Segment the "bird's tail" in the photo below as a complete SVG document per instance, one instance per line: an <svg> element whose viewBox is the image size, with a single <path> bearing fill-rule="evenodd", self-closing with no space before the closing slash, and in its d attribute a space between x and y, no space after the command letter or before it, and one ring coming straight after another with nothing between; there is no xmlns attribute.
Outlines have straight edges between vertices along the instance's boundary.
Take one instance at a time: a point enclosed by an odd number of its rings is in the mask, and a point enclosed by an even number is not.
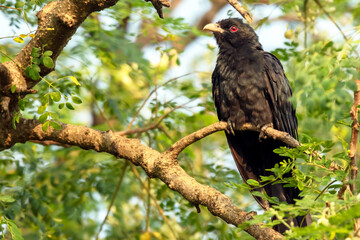
<svg viewBox="0 0 360 240"><path fill-rule="evenodd" d="M266 170L274 167L275 163L279 163L285 159L272 151L275 149L285 145L282 142L271 139L265 139L259 142L259 133L251 131L235 131L235 135L229 134L226 133L227 140L232 154L238 169L245 182L249 179L252 179L261 182L260 176L268 176L274 173ZM283 184L269 184L261 188L255 189L252 191L265 191L268 196L272 197L274 196L278 198L280 202L286 202L290 204L295 204L294 199L299 199L300 190L298 188L288 187L284 187ZM306 226L311 224L310 214L306 216L298 216L293 219L287 220L291 226L291 221L296 226ZM260 197L254 196L255 199L264 210L268 210L271 205L268 201ZM282 233L288 229L285 225L281 224L275 226L275 230L276 230ZM290 171L285 177L291 177L291 172Z"/></svg>

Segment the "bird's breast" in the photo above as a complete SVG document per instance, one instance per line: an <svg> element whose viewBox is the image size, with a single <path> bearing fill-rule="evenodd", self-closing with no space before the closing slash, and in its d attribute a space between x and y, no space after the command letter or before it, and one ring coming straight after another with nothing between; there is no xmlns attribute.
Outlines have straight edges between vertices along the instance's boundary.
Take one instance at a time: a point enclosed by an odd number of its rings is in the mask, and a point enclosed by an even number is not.
<svg viewBox="0 0 360 240"><path fill-rule="evenodd" d="M235 65L230 63L222 62L218 62L213 75L213 95L219 119L222 121L229 121L235 124L235 126L239 126L245 123L251 123L255 125L264 125L270 123L272 118L269 109L270 109L264 93L265 91L265 84L260 67L245 61Z"/></svg>

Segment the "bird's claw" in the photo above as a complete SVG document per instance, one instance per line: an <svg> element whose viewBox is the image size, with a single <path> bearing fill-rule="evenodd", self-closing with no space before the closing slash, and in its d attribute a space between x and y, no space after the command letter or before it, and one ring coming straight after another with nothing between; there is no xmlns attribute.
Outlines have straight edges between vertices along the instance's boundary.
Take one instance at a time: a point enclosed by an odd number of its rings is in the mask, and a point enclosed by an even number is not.
<svg viewBox="0 0 360 240"><path fill-rule="evenodd" d="M228 120L227 122L227 126L226 131L228 134L231 134L235 136L235 130L234 132L235 125L232 121Z"/></svg>
<svg viewBox="0 0 360 240"><path fill-rule="evenodd" d="M267 136L265 132L265 130L269 127L273 127L273 124L271 123L267 124L266 124L262 126L260 132L259 137L259 141L263 140L267 138Z"/></svg>

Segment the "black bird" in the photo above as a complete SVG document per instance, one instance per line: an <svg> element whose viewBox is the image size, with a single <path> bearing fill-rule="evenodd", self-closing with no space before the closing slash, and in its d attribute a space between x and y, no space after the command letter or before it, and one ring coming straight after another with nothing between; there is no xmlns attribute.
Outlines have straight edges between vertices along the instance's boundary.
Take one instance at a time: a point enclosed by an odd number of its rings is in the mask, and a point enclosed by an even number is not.
<svg viewBox="0 0 360 240"><path fill-rule="evenodd" d="M279 60L271 53L264 51L254 30L247 24L243 23L241 19L231 18L205 25L204 30L212 31L219 47L219 52L215 69L212 75L213 97L219 120L228 122L228 130L226 134L228 144L239 171L245 182L251 178L261 183L260 176L268 176L273 173L265 169L273 168L275 164L287 159L274 153L273 150L286 145L282 142L268 138L264 140L258 132L248 131L238 131L239 127L245 123L250 123L258 127L271 126L275 129L289 133L292 137L297 138L297 120L293 106L288 100L292 93L290 85ZM254 189L258 191L264 191L271 197L276 196L280 201L293 204L295 199L299 198L300 189L292 187L285 187L281 184L268 184L262 188ZM299 216L287 222L293 222L295 226L305 226L311 223L310 217ZM271 206L267 200L253 196L265 211ZM274 228L281 233L288 229L281 224ZM290 171L285 177L292 176Z"/></svg>

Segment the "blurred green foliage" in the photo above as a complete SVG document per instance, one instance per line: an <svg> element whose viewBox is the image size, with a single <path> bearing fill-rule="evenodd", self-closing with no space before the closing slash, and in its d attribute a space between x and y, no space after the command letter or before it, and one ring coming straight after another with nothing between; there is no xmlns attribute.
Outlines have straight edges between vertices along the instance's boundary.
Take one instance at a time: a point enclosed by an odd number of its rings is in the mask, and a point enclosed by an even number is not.
<svg viewBox="0 0 360 240"><path fill-rule="evenodd" d="M26 117L37 118L55 128L53 120L69 123L87 125L97 129L123 131L131 124L132 128L140 128L161 120L159 128L131 136L159 151L164 151L174 142L184 136L217 121L211 95L211 63L215 62L217 49L210 46L205 52L198 52L196 59L186 59L186 52L176 44L186 44L189 37L202 35L198 30L181 18L171 17L168 11L165 19L159 19L150 3L140 0L120 0L114 7L88 17L56 62L56 70L40 81L36 88L40 93L29 95L20 101L21 114ZM158 180L150 179L139 169L140 179L131 168L125 168L126 162L109 155L67 146L45 146L27 142L0 153L0 203L2 238L7 239L78 239L94 239L98 234L100 239L254 239L240 228L236 228L211 215L204 207L199 215L193 206ZM272 183L280 182L301 188L305 197L292 206L282 204L243 225L262 222L272 226L271 217L276 216L280 222L287 215L295 216L310 211L314 221L312 225L304 229L292 228L287 235L288 239L343 239L353 237L353 219L359 217L359 197L346 190L341 199L337 194L342 185L348 181L349 172L350 110L352 105L355 79L359 79L359 65L358 50L360 4L355 1L320 1L328 13L347 30L348 39L333 38L323 29L318 29L316 23L327 18L323 10L313 1L282 1L272 0L273 6L281 9L284 19L291 19L285 36L289 39L283 48L276 49L272 52L281 60L294 91L292 100L297 109L300 140L304 145L297 149L279 149L277 153L289 156L290 161L280 164L273 169L277 179L262 179ZM237 206L247 211L260 210L235 169L223 133L216 133L187 148L179 158L182 167L199 182L216 188L229 196ZM36 29L36 12L49 1L1 0L1 10L15 32L26 21L31 29ZM0 57L2 62L10 60L31 38L31 31L18 36L10 36L10 41L1 40ZM43 59L51 53L35 50L34 65L42 64L52 67L51 63ZM100 234L98 232L115 191L116 197L109 216ZM191 64L194 68L175 76L171 72L181 68L183 62ZM281 177L290 166L297 167L293 178ZM269 16L261 16L258 28L270 24ZM320 161L313 158L310 152L316 150L323 156ZM345 170L329 170L331 163L336 163ZM116 188L124 168L126 172L117 193ZM257 1L247 1L247 7L254 10Z"/></svg>

